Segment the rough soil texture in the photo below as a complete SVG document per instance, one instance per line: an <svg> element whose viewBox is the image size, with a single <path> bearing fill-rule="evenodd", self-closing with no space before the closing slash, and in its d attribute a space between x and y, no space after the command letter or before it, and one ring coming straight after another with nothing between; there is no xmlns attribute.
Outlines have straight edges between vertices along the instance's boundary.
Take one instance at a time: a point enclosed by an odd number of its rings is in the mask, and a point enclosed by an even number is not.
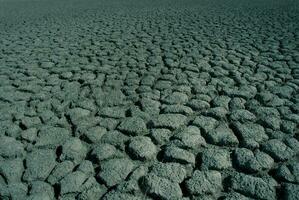
<svg viewBox="0 0 299 200"><path fill-rule="evenodd" d="M152 199L173 200L210 200L214 199L223 200L276 199L299 200L299 1L293 0L153 0L149 1L143 0L51 0L0 0L0 13L0 200L100 200L148 200Z"/></svg>

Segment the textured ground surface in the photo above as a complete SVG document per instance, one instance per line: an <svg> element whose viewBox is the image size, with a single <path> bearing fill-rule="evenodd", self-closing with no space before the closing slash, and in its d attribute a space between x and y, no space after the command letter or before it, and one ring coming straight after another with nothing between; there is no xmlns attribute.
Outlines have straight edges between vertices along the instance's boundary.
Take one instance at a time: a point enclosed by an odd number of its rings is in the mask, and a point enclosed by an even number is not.
<svg viewBox="0 0 299 200"><path fill-rule="evenodd" d="M299 2L287 0L258 1L230 0L141 1L135 0L89 1L57 1L1 0L0 13L0 200L28 200L91 200L194 199L244 200L249 199L280 199L295 200L299 198L299 92Z"/></svg>

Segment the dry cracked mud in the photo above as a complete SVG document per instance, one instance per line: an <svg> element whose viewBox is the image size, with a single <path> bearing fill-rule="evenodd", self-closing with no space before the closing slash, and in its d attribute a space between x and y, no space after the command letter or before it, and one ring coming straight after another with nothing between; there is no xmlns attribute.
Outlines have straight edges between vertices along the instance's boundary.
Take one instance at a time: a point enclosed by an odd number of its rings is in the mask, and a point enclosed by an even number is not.
<svg viewBox="0 0 299 200"><path fill-rule="evenodd" d="M299 200L299 10L299 1L293 0L135 0L0 0L0 200L124 200L148 200L152 199L173 200L244 200L255 199L270 200L274 199Z"/></svg>

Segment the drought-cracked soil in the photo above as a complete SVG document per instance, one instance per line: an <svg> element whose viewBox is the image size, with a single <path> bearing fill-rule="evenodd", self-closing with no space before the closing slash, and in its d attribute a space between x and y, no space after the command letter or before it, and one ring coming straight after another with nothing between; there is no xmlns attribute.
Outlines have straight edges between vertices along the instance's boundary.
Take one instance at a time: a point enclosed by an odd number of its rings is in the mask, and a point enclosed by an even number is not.
<svg viewBox="0 0 299 200"><path fill-rule="evenodd" d="M299 1L291 0L120 0L105 1L101 0L0 0L0 200L100 200L147 200L151 199L174 200L207 200L214 199L223 200L276 199L299 200Z"/></svg>

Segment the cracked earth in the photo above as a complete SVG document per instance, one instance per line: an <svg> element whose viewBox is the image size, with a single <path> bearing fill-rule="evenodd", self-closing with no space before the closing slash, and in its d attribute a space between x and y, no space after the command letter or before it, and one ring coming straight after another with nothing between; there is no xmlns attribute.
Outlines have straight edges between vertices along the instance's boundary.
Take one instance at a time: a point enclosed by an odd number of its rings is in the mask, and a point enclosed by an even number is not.
<svg viewBox="0 0 299 200"><path fill-rule="evenodd" d="M172 200L241 200L258 199L269 200L276 199L299 200L299 10L299 1L285 0L247 0L172 0L158 1L116 0L108 1L100 0L72 1L0 0L0 195L0 200L124 200L149 200L153 199Z"/></svg>

